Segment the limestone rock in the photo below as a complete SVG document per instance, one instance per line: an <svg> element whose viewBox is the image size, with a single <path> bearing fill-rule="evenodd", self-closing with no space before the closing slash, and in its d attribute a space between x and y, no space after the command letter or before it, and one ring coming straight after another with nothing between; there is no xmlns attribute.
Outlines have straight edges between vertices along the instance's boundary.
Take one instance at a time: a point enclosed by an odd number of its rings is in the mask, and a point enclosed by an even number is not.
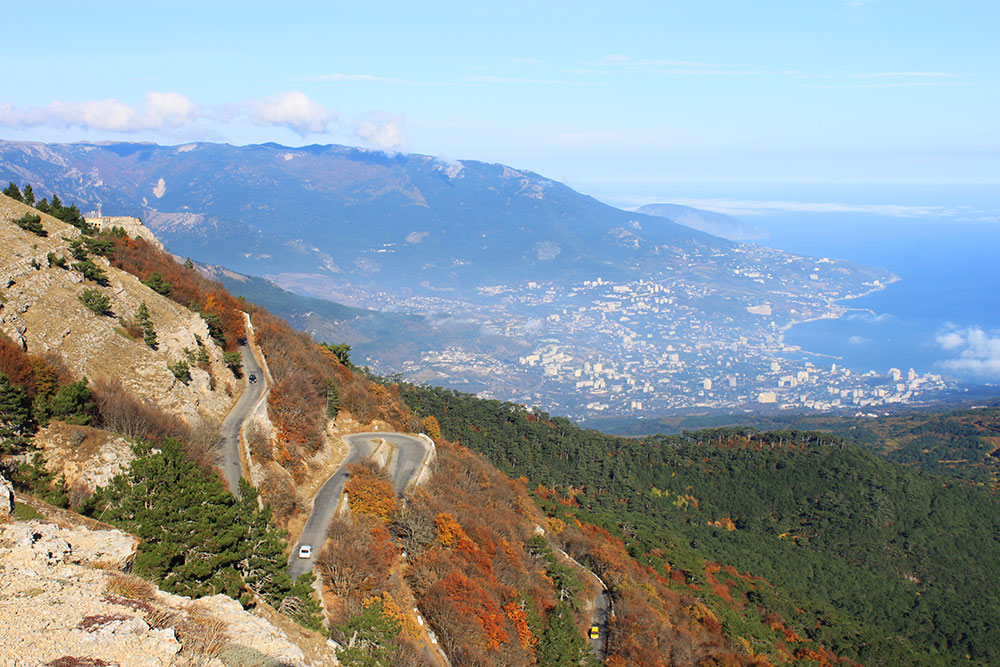
<svg viewBox="0 0 1000 667"><path fill-rule="evenodd" d="M0 524L0 667L34 666L61 660L66 664L102 664L145 667L193 665L219 667L236 664L252 664L299 667L339 664L331 650L313 651L311 659L278 627L260 617L243 610L238 602L222 595L195 600L159 591L149 584L115 571L134 557L136 539L118 530L91 530L31 521Z"/></svg>
<svg viewBox="0 0 1000 667"><path fill-rule="evenodd" d="M13 515L15 498L13 486L0 474L0 521L8 517Z"/></svg>

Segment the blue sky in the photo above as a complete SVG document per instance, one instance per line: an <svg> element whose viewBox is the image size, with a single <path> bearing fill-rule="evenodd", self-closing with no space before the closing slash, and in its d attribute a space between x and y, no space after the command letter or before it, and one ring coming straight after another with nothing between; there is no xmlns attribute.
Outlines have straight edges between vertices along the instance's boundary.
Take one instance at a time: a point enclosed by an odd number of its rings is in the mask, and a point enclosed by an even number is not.
<svg viewBox="0 0 1000 667"><path fill-rule="evenodd" d="M272 141L285 144L340 143L505 163L545 174L585 191L612 197L706 183L805 183L1000 184L1000 131L997 124L1000 4L992 1L850 0L598 2L545 0L492 3L446 2L131 2L20 3L4 8L5 38L0 45L4 73L0 101L0 138L39 141L124 140L174 144L202 140L240 144Z"/></svg>

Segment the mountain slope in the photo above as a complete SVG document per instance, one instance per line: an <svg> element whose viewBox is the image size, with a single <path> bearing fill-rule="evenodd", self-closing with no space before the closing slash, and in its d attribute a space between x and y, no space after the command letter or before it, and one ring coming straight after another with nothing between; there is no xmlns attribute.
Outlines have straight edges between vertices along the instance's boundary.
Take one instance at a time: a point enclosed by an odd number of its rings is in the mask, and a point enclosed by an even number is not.
<svg viewBox="0 0 1000 667"><path fill-rule="evenodd" d="M593 523L623 538L631 554L683 589L694 586L732 634L757 645L769 641L774 658L814 642L867 664L997 664L1000 634L991 620L1000 610L997 569L1000 558L1000 506L987 490L891 464L827 434L788 431L767 433L738 428L627 440L579 429L564 420L511 405L427 387L403 387L402 396L416 413L436 415L444 435L478 451L511 476L525 476L548 513L570 525L575 520ZM775 641L774 631L784 624L790 630Z"/></svg>
<svg viewBox="0 0 1000 667"><path fill-rule="evenodd" d="M668 218L682 225L716 236L734 241L748 241L766 238L769 234L763 229L726 215L714 212L676 204L650 204L637 208L638 213Z"/></svg>
<svg viewBox="0 0 1000 667"><path fill-rule="evenodd" d="M0 179L32 182L39 191L59 191L78 200L84 206L143 216L173 251L255 274L318 272L359 280L378 274L378 283L395 287L428 281L433 285L475 277L477 282L621 271L634 263L654 260L660 245L727 247L728 243L663 219L614 209L541 176L500 165L469 161L446 163L422 155L387 155L341 146L285 147L273 144L240 147L202 143L173 147L139 144L74 144L52 145L0 142Z"/></svg>
<svg viewBox="0 0 1000 667"><path fill-rule="evenodd" d="M0 331L35 355L58 353L73 375L96 381L121 381L132 396L150 402L196 427L220 421L229 409L239 388L236 377L226 366L220 349L198 343L211 340L208 325L198 314L149 289L134 276L111 266L107 258L96 252L87 252L85 242L77 251L72 245L83 243L80 231L71 225L0 194L0 245L5 255L0 268L0 282L3 286L0 307ZM156 337L155 348L131 337L118 318L130 321L144 303ZM203 368L192 368L190 380L182 382L168 366L187 359L186 351L205 350ZM77 298L90 289L108 299L107 305L99 315ZM11 221L22 216L38 214L44 237L17 227ZM87 278L80 268L88 263L101 272L89 274L98 280Z"/></svg>
<svg viewBox="0 0 1000 667"><path fill-rule="evenodd" d="M659 413L699 405L741 407L773 392L775 402L815 406L832 405L825 379L807 367L805 355L783 345L782 334L792 323L844 314L838 300L880 290L896 279L888 272L831 259L803 257L759 246L735 244L659 217L615 209L538 174L475 161L445 162L421 154L393 156L340 146L285 147L272 144L240 147L202 143L171 147L142 144L36 144L0 142L0 177L31 184L41 195L54 190L80 198L84 206L143 216L174 253L245 274L262 276L293 292L384 311L427 314L440 323L391 356L368 346L365 362L377 370L543 406L578 417L636 412ZM369 318L342 330L346 341L360 346L383 336L387 328ZM327 329L312 309L297 320L325 338ZM851 400L885 402L895 396L866 387ZM781 376L809 377L786 398ZM662 384L682 388L670 396L654 390ZM941 383L927 382L920 391L936 391ZM411 320L403 324L412 333L421 326Z"/></svg>

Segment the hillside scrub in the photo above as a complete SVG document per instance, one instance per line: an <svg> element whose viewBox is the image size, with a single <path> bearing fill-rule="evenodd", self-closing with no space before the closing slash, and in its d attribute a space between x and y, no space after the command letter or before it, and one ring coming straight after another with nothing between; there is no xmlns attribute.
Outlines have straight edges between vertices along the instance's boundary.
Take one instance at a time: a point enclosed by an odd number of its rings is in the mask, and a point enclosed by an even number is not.
<svg viewBox="0 0 1000 667"><path fill-rule="evenodd" d="M208 326L211 336L224 351L232 352L236 350L240 341L246 336L242 313L243 305L222 288L219 284L204 277L195 270L178 263L169 255L144 240L109 234L104 234L99 239L112 244L113 249L108 250L109 260L113 266L133 274L149 287L176 302L200 313Z"/></svg>
<svg viewBox="0 0 1000 667"><path fill-rule="evenodd" d="M407 547L409 562L406 578L423 611L454 664L503 665L533 665L545 641L545 664L574 664L588 651L580 626L589 624L583 613L569 614L575 632L554 643L552 625L559 617L560 590L531 546L537 523L544 520L526 494L523 483L511 481L477 455L462 447L441 441L433 476L412 497L405 512L398 513L391 527ZM583 610L587 593L578 590L579 597L570 602Z"/></svg>
<svg viewBox="0 0 1000 667"><path fill-rule="evenodd" d="M222 593L248 604L257 595L276 608L290 610L294 618L308 627L318 627L318 605L311 597L310 574L294 582L286 575L285 542L272 524L269 508L258 509L256 491L246 481L241 481L241 498L236 498L215 475L207 473L186 457L180 442L168 437L155 448L141 444L136 446L137 458L127 471L113 478L107 486L98 489L84 505L82 512L130 531L142 540L135 562L136 573L157 581L163 589L174 593L196 597Z"/></svg>
<svg viewBox="0 0 1000 667"><path fill-rule="evenodd" d="M676 593L697 587L705 606L731 639L749 642L771 660L780 661L799 655L836 655L867 663L950 664L968 654L976 664L994 664L1000 657L998 628L982 620L1000 614L1000 589L995 569L1000 560L1000 507L988 491L887 463L829 434L789 431L762 433L748 427L628 440L581 429L566 420L512 405L433 388L403 386L402 394L416 415L436 415L444 437L463 442L512 475L524 475L543 510L569 527L591 524L622 540L629 556L645 564ZM608 566L590 548L575 553L599 573ZM655 634L655 624L627 635Z"/></svg>
<svg viewBox="0 0 1000 667"><path fill-rule="evenodd" d="M50 418L77 424L89 424L96 417L96 408L86 380L75 381L58 360L51 356L41 357L28 354L0 331L0 432L0 450L9 453L20 453L30 448L30 440L39 425L45 425Z"/></svg>
<svg viewBox="0 0 1000 667"><path fill-rule="evenodd" d="M268 412L277 432L274 443L273 459L300 479L305 471L305 460L322 446L329 407L330 385L334 386L339 400L338 408L349 410L358 421L365 423L378 419L387 422L399 430L408 431L412 417L398 396L398 390L375 383L360 373L351 371L334 354L311 339L307 334L294 331L288 324L264 310L251 304L245 304L254 322L256 340L263 351L273 378L268 403Z"/></svg>

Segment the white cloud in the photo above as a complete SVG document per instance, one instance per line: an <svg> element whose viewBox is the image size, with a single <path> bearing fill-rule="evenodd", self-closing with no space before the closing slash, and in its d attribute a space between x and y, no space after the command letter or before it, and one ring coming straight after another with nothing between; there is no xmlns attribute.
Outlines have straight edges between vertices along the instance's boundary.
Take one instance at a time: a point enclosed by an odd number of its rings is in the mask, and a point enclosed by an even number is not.
<svg viewBox="0 0 1000 667"><path fill-rule="evenodd" d="M355 119L355 133L357 137L363 140L371 147L388 153L403 152L407 151L407 141L403 125L404 117L381 112L373 112L362 117Z"/></svg>
<svg viewBox="0 0 1000 667"><path fill-rule="evenodd" d="M302 136L313 133L325 133L332 122L336 120L337 114L317 103L300 91L287 91L274 97L258 101L251 101L244 104L244 108L250 120L259 125L269 125L282 126L292 130Z"/></svg>
<svg viewBox="0 0 1000 667"><path fill-rule="evenodd" d="M880 324L888 322L893 322L898 318L890 313L885 313L877 314L872 311L863 311L859 312L852 312L845 319L852 321L859 321L871 324Z"/></svg>
<svg viewBox="0 0 1000 667"><path fill-rule="evenodd" d="M635 59L629 56L620 54L611 54L603 57L597 61L597 65L608 67L625 67L650 71L658 74L681 75L725 75L729 76L758 75L802 75L798 70L781 70L775 71L750 69L750 65L742 63L729 64L725 63L716 63L671 59L655 59L643 58ZM579 73L586 73L585 69Z"/></svg>
<svg viewBox="0 0 1000 667"><path fill-rule="evenodd" d="M547 79L539 79L486 75L475 75L462 77L462 82L475 83L523 84L562 85L591 85L586 82L580 81L559 80Z"/></svg>
<svg viewBox="0 0 1000 667"><path fill-rule="evenodd" d="M907 71L903 72L883 72L856 74L855 78L904 78L913 77L930 78L953 77L959 76L957 74L948 72L926 72Z"/></svg>
<svg viewBox="0 0 1000 667"><path fill-rule="evenodd" d="M0 102L0 127L19 128L46 127L64 128L75 127L90 131L116 133L165 132L193 126L200 121L222 124L233 122L248 121L257 125L287 128L302 136L338 131L351 132L370 147L389 152L407 151L407 140L402 116L373 111L357 118L351 123L339 123L337 112L318 103L300 91L288 91L269 98L229 104L208 110L178 92L152 92L145 94L143 104L133 105L114 99L92 100L80 102L55 101L45 107L17 107L8 102Z"/></svg>
<svg viewBox="0 0 1000 667"><path fill-rule="evenodd" d="M956 357L939 362L939 366L952 372L991 378L1000 378L1000 331L986 331L977 326L943 332L938 335L936 341L942 350L956 354Z"/></svg>
<svg viewBox="0 0 1000 667"><path fill-rule="evenodd" d="M161 130L191 125L204 115L200 107L185 96L174 92L151 92L145 95L145 103L141 107L129 105L114 99L84 101L78 103L55 101L47 106L21 109L7 103L0 105L0 125L11 127L74 127L104 131L130 133L148 130Z"/></svg>
<svg viewBox="0 0 1000 667"><path fill-rule="evenodd" d="M917 206L893 204L867 204L777 201L687 198L672 198L670 202L709 210L730 215L763 215L784 212L823 213L860 213L902 218L937 217L952 217L959 213L959 209L937 206Z"/></svg>
<svg viewBox="0 0 1000 667"><path fill-rule="evenodd" d="M862 345L871 342L871 339L856 335L853 335L848 338L848 343L854 345Z"/></svg>
<svg viewBox="0 0 1000 667"><path fill-rule="evenodd" d="M334 72L326 74L302 76L297 79L302 81L323 82L332 82L336 83L345 82L389 83L396 84L412 83L402 79L366 74L347 74Z"/></svg>

